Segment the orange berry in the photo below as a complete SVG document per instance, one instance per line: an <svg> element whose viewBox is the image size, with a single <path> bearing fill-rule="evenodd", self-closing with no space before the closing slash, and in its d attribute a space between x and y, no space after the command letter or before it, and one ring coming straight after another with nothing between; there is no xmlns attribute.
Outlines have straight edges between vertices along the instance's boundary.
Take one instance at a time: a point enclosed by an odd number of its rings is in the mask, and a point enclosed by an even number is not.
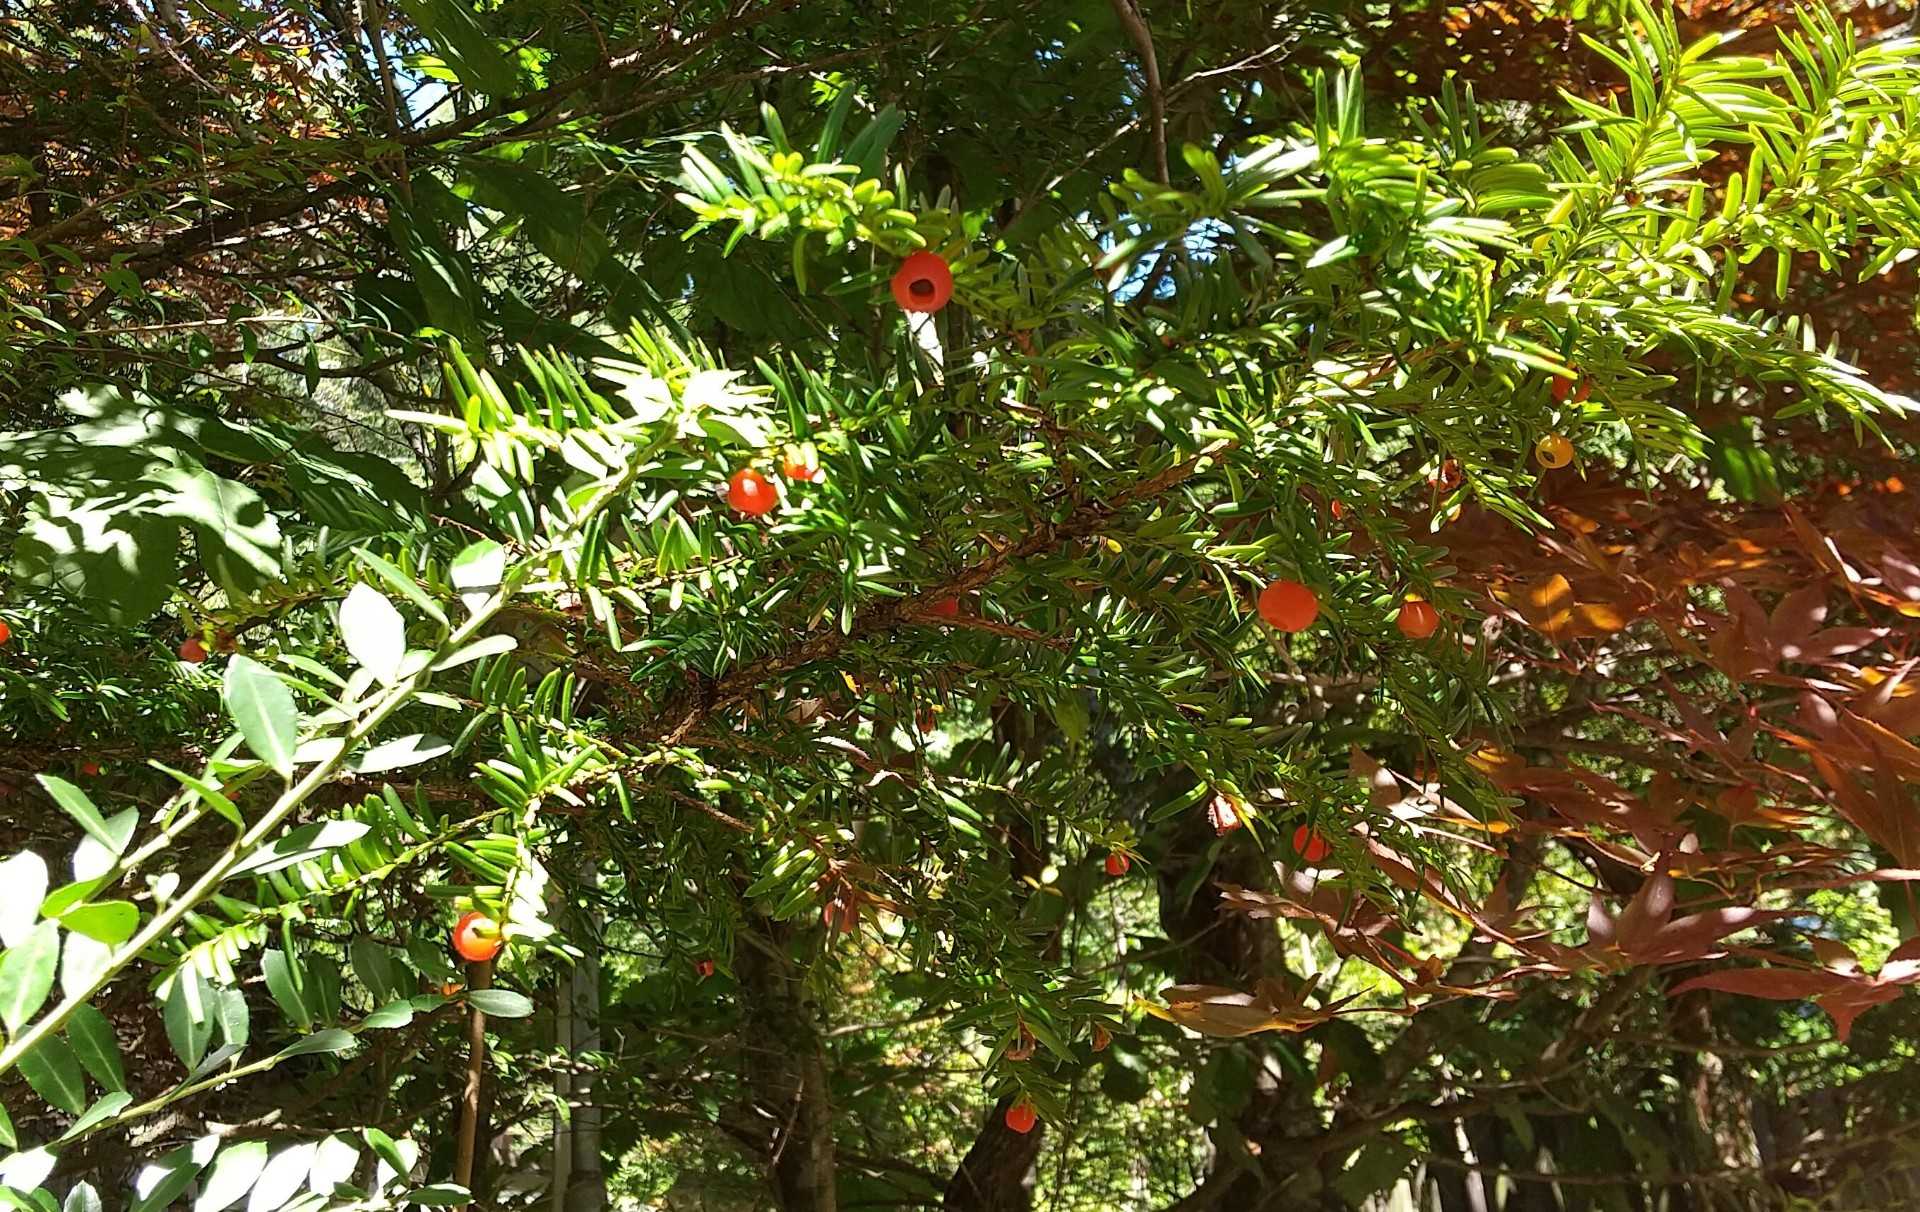
<svg viewBox="0 0 1920 1212"><path fill-rule="evenodd" d="M1449 492L1459 487L1463 479L1457 460L1446 459L1441 464L1432 481L1442 492Z"/></svg>
<svg viewBox="0 0 1920 1212"><path fill-rule="evenodd" d="M1037 1111L1031 1104L1023 1100L1010 1106L1005 1114L1004 1121L1008 1129L1018 1134L1024 1135L1030 1132L1038 1122Z"/></svg>
<svg viewBox="0 0 1920 1212"><path fill-rule="evenodd" d="M505 940L501 937L499 924L479 911L470 911L459 918L451 933L451 944L454 951L460 958L469 962L484 962L494 959L504 947Z"/></svg>
<svg viewBox="0 0 1920 1212"><path fill-rule="evenodd" d="M900 307L909 312L936 312L946 305L952 295L953 281L951 269L947 261L937 254L923 250L912 254L904 259L892 279L891 288L894 299Z"/></svg>
<svg viewBox="0 0 1920 1212"><path fill-rule="evenodd" d="M701 959L696 962L694 966L699 979L704 980L712 976L715 971L715 963L710 959Z"/></svg>
<svg viewBox="0 0 1920 1212"><path fill-rule="evenodd" d="M1554 433L1543 436L1537 441L1534 451L1537 460L1544 468L1555 469L1566 467L1573 459L1574 449L1570 441L1560 434Z"/></svg>
<svg viewBox="0 0 1920 1212"><path fill-rule="evenodd" d="M1440 620L1437 610L1428 602L1416 599L1405 602L1397 616L1395 625L1406 638L1413 640L1423 640L1429 637L1437 630Z"/></svg>
<svg viewBox="0 0 1920 1212"><path fill-rule="evenodd" d="M1332 853L1332 846L1316 831L1306 824L1296 828L1292 837L1292 846L1304 861L1310 864L1318 864Z"/></svg>
<svg viewBox="0 0 1920 1212"><path fill-rule="evenodd" d="M738 512L751 516L761 516L774 509L778 502L778 494L772 482L759 472L751 468L741 468L731 475L727 497L729 505Z"/></svg>
<svg viewBox="0 0 1920 1212"><path fill-rule="evenodd" d="M89 760L81 763L79 767L80 773L86 776L98 776L101 772L102 768L97 762Z"/></svg>
<svg viewBox="0 0 1920 1212"><path fill-rule="evenodd" d="M1331 518L1335 521L1340 521L1344 519L1347 512L1347 508L1342 500L1336 498L1329 502L1329 511Z"/></svg>
<svg viewBox="0 0 1920 1212"><path fill-rule="evenodd" d="M190 637L181 644L178 650L179 659L183 662L190 664L198 664L204 661L208 655L206 647L199 639Z"/></svg>
<svg viewBox="0 0 1920 1212"><path fill-rule="evenodd" d="M9 641L12 633L10 627L4 620L0 620L0 645L3 645Z"/></svg>
<svg viewBox="0 0 1920 1212"><path fill-rule="evenodd" d="M1318 600L1312 590L1300 582L1291 580L1276 580L1265 587L1259 595L1257 606L1259 614L1268 625L1285 632L1293 633L1301 631L1312 625L1318 614Z"/></svg>
<svg viewBox="0 0 1920 1212"><path fill-rule="evenodd" d="M1551 379L1550 392L1553 400L1557 403L1565 403L1570 395L1575 402L1583 402L1590 397L1591 389L1591 381L1582 377L1578 381L1557 375Z"/></svg>
<svg viewBox="0 0 1920 1212"><path fill-rule="evenodd" d="M817 465L811 464L801 457L789 455L783 459L782 472L789 479L800 482L811 483L823 481L825 477L824 470Z"/></svg>
<svg viewBox="0 0 1920 1212"><path fill-rule="evenodd" d="M1105 873L1111 877L1118 878L1126 874L1130 866L1130 861L1126 855L1118 851L1109 852L1104 864Z"/></svg>

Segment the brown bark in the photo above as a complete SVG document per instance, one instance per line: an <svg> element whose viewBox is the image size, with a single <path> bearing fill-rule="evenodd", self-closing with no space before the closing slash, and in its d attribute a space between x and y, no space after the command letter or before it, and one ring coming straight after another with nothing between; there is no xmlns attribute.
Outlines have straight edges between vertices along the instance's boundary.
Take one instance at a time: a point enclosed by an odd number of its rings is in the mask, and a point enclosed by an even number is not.
<svg viewBox="0 0 1920 1212"><path fill-rule="evenodd" d="M743 934L736 967L745 998L743 1071L749 1076L752 1121L763 1126L761 1145L776 1206L781 1212L837 1212L836 1160L826 1060L813 1006L805 991L802 976L788 955L793 932L789 924L760 919L755 930Z"/></svg>
<svg viewBox="0 0 1920 1212"><path fill-rule="evenodd" d="M469 1009L468 1030L468 1060L461 1099L453 1182L474 1191L477 1160L477 1143L480 1138L486 1053L485 1014L476 1007ZM469 990L482 990L491 987L493 965L490 960L468 964Z"/></svg>
<svg viewBox="0 0 1920 1212"><path fill-rule="evenodd" d="M942 1207L950 1212L1027 1212L1032 1208L1035 1165L1042 1149L1045 1124L1038 1124L1027 1134L1014 1133L1003 1121L1011 1100L1002 1099L991 1108L986 1121L947 1187Z"/></svg>

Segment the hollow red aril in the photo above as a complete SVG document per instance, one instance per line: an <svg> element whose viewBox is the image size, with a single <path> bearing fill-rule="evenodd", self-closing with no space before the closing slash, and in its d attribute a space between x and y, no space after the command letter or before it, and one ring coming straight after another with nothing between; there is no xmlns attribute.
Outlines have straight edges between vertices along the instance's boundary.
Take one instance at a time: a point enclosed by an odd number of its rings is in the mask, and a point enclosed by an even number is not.
<svg viewBox="0 0 1920 1212"><path fill-rule="evenodd" d="M951 298L953 283L951 268L946 260L937 254L923 250L912 254L904 259L892 279L891 286L893 297L900 307L910 312L930 313L940 310Z"/></svg>

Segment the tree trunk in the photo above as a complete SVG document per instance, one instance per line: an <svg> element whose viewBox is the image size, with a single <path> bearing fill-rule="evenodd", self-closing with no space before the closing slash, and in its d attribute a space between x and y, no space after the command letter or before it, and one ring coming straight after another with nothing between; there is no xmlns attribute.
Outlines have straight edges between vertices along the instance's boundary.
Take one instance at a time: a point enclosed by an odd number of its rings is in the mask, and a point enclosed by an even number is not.
<svg viewBox="0 0 1920 1212"><path fill-rule="evenodd" d="M1028 1212L1032 1209L1035 1165L1041 1152L1045 1125L1041 1123L1023 1136L1006 1127L1004 1117L1011 1102L1003 1098L991 1108L988 1119L946 1188L942 1207L950 1212Z"/></svg>
<svg viewBox="0 0 1920 1212"><path fill-rule="evenodd" d="M736 966L746 998L744 1071L748 1074L754 1120L764 1128L764 1154L777 1209L781 1212L837 1212L836 1166L831 1104L824 1050L814 1012L789 953L793 932L789 925L761 918L755 930L742 933Z"/></svg>
<svg viewBox="0 0 1920 1212"><path fill-rule="evenodd" d="M565 1191L564 1212L599 1212L607 1206L607 1192L601 1153L601 1110L597 1103L593 1068L581 1063L571 1073L570 1175ZM600 1050L600 967L594 947L599 923L590 920L584 934L588 952L575 965L568 978L571 1028L570 1056L571 1060Z"/></svg>

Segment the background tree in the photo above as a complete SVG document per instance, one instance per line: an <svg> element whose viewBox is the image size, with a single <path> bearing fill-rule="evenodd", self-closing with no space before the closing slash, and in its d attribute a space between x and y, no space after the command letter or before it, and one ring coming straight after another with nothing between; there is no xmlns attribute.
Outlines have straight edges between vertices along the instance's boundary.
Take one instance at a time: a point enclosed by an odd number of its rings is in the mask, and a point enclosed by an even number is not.
<svg viewBox="0 0 1920 1212"><path fill-rule="evenodd" d="M0 668L7 878L0 882L0 1199L35 1208L496 1206L1285 1208L1898 1207L1913 1200L1910 983L1920 979L1911 662L1920 585L1911 494L1916 57L1892 6L1530 5L872 3L99 5L54 0L2 24L7 401L0 479L11 535Z"/></svg>

